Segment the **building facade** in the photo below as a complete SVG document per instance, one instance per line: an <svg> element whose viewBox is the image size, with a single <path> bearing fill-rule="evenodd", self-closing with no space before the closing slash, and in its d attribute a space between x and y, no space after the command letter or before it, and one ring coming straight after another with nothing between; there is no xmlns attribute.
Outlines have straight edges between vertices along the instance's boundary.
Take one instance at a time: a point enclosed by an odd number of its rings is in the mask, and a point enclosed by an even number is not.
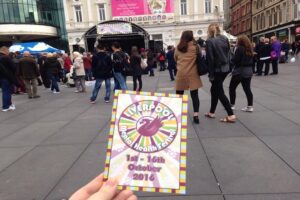
<svg viewBox="0 0 300 200"><path fill-rule="evenodd" d="M122 1L123 5L117 0L63 0L65 11L66 25L71 49L75 45L85 46L83 38L84 33L91 27L102 22L115 19L129 21L138 25L145 29L150 35L150 40L155 40L162 41L164 46L177 44L180 38L181 34L184 30L192 30L196 38L206 38L207 27L211 23L219 23L222 27L224 19L223 0L143 0L139 1L127 0ZM146 4L155 6L149 8L151 14L136 8L138 5L143 3ZM162 5L164 11L159 10L156 6L160 4Z"/></svg>
<svg viewBox="0 0 300 200"><path fill-rule="evenodd" d="M231 0L223 0L224 2L224 30L226 30L226 32L230 33L231 31L231 18L230 5L231 1L230 3Z"/></svg>
<svg viewBox="0 0 300 200"><path fill-rule="evenodd" d="M0 12L0 45L6 45L8 46L15 42L34 41L42 41L46 42L51 45L61 49L68 50L67 35L66 29L65 27L64 8L61 0L54 0L50 1L46 0L42 0L20 1L16 0L14 1L1 1Z"/></svg>
<svg viewBox="0 0 300 200"><path fill-rule="evenodd" d="M281 41L287 39L291 42L295 41L296 39L299 40L300 30L300 25L299 21L300 17L300 0L253 0L252 6L253 14L252 19L253 35L252 33L253 40L257 41L259 37L264 36L266 37L277 36Z"/></svg>
<svg viewBox="0 0 300 200"><path fill-rule="evenodd" d="M242 35L246 35L250 38L251 38L252 28L252 0L231 0L230 3L230 19L231 17L230 24L230 33L233 35L237 36Z"/></svg>

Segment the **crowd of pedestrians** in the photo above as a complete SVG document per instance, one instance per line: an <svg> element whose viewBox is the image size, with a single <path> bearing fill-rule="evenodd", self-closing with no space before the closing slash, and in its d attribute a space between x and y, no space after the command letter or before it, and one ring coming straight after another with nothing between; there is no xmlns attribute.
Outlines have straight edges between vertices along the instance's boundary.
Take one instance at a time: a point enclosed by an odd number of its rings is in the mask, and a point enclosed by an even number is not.
<svg viewBox="0 0 300 200"><path fill-rule="evenodd" d="M10 53L7 47L1 47L0 52L0 81L2 89L2 111L8 111L17 109L11 99L11 93L27 93L30 99L39 98L38 85L42 84L54 94L60 94L61 83L76 88L75 93L87 93L86 81L94 81L94 86L90 99L90 103L95 104L103 82L105 83L105 92L104 101L108 103L111 97L111 80L115 81L113 90L126 90L143 91L143 75L155 76L154 70L157 66L160 72L168 69L171 81L175 81L175 93L182 95L185 90L190 90L194 112L193 119L194 123L199 124L199 110L200 104L198 91L203 85L199 72L198 59L199 55L205 58L205 63L209 80L211 84L211 103L209 111L204 115L208 118L214 119L217 106L220 100L228 115L220 120L226 123L235 123L237 118L234 113L236 98L236 88L241 84L247 98L247 105L240 110L247 112L253 112L253 94L251 90L252 75L269 75L270 65L272 66L272 75L278 75L278 64L282 58L287 63L291 50L295 56L299 53L299 43L289 44L287 40L281 42L274 36L269 39L262 37L257 44L253 44L247 36L240 36L234 45L222 34L218 24L211 24L208 28L208 37L206 41L201 39L196 42L192 31L183 31L178 46L168 46L167 52L163 51L156 53L151 50L139 49L134 45L128 53L122 50L120 43L116 42L112 43L111 47L104 46L101 42L97 43L95 54L74 52L71 59L68 54L62 54L45 53L38 56L25 52L21 56L18 52ZM229 99L226 95L223 86L224 81L231 74L231 79L229 87ZM128 88L126 81L132 76L133 88Z"/></svg>

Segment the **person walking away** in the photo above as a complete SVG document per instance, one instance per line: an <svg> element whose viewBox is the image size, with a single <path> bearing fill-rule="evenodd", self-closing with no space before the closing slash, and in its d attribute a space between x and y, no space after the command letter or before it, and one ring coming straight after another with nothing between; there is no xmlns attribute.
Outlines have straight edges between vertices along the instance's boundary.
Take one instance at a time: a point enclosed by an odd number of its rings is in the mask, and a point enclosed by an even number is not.
<svg viewBox="0 0 300 200"><path fill-rule="evenodd" d="M89 54L85 52L83 54L83 58L82 58L83 60L85 72L86 75L85 80L87 81L91 81L92 79L92 62L90 54Z"/></svg>
<svg viewBox="0 0 300 200"><path fill-rule="evenodd" d="M194 110L193 121L195 124L199 124L199 111L200 103L198 93L198 89L202 87L202 82L199 75L198 75L196 62L197 54L197 43L194 38L192 31L184 31L181 36L180 41L175 51L175 60L177 63L177 72L175 88L176 90L176 94L183 95L185 90L190 90Z"/></svg>
<svg viewBox="0 0 300 200"><path fill-rule="evenodd" d="M15 77L14 64L12 60L9 56L9 48L4 46L0 48L0 84L2 91L2 110L3 112L12 111L16 109L15 105L12 102L12 86L14 85L19 86L19 85Z"/></svg>
<svg viewBox="0 0 300 200"><path fill-rule="evenodd" d="M258 54L260 55L260 59L259 61L261 62L259 67L258 70L257 76L261 76L262 75L262 71L265 64L264 76L265 75L266 77L269 73L269 69L270 67L271 57L272 47L269 42L271 41L267 38L264 39L264 44L260 49Z"/></svg>
<svg viewBox="0 0 300 200"><path fill-rule="evenodd" d="M19 60L17 57L17 53L9 53L9 56L13 62L14 66L13 64L14 80L15 80L19 83L18 84L13 86L13 94L18 95L18 94L22 94L26 92L25 85L22 79L18 76Z"/></svg>
<svg viewBox="0 0 300 200"><path fill-rule="evenodd" d="M251 89L251 81L253 74L254 57L253 50L251 43L248 37L244 35L239 37L238 36L237 44L237 48L235 52L235 54L232 60L233 60L234 66L235 66L233 70L229 88L230 100L231 105L232 109L235 109L236 93L236 89L241 82L242 86L247 98L248 106L242 108L242 111L248 112L252 112L254 111L253 104L253 95Z"/></svg>
<svg viewBox="0 0 300 200"><path fill-rule="evenodd" d="M159 55L160 70L161 71L165 71L166 66L165 65L165 60L166 62L165 56L165 52L162 50Z"/></svg>
<svg viewBox="0 0 300 200"><path fill-rule="evenodd" d="M92 72L95 79L96 80L92 95L90 98L90 103L94 104L96 100L99 91L102 85L103 81L105 82L106 91L104 101L109 104L111 93L111 78L113 77L112 70L111 59L109 54L105 51L105 47L101 44L98 44L97 49L97 53L93 56L92 61Z"/></svg>
<svg viewBox="0 0 300 200"><path fill-rule="evenodd" d="M38 62L39 68L39 72L40 72L43 84L46 89L50 88L50 84L51 84L47 74L47 72L44 66L44 64L47 58L47 53L44 53L39 57Z"/></svg>
<svg viewBox="0 0 300 200"><path fill-rule="evenodd" d="M51 92L52 90L53 94L57 94L61 92L60 91L58 83L59 78L59 74L61 70L61 65L56 56L55 57L52 53L48 53L47 56L47 58L44 64L44 68L46 69L48 77L51 81Z"/></svg>
<svg viewBox="0 0 300 200"><path fill-rule="evenodd" d="M262 74L263 62L264 61L260 60L261 56L260 54L263 47L265 43L264 42L265 38L264 37L260 37L258 44L255 46L255 50L254 51L256 55L257 64L257 68L256 71L257 75Z"/></svg>
<svg viewBox="0 0 300 200"><path fill-rule="evenodd" d="M254 74L257 73L257 54L255 50L256 48L256 43L254 42L252 42L252 46L253 58L253 72Z"/></svg>
<svg viewBox="0 0 300 200"><path fill-rule="evenodd" d="M175 48L172 46L168 46L168 51L166 55L166 58L168 62L168 68L170 76L171 81L174 81L175 80L174 76L175 77L177 72L175 59L174 58L174 54Z"/></svg>
<svg viewBox="0 0 300 200"><path fill-rule="evenodd" d="M68 54L65 53L63 56L64 64L64 75L67 75L65 74L70 73L71 65L72 67L72 62Z"/></svg>
<svg viewBox="0 0 300 200"><path fill-rule="evenodd" d="M123 75L124 71L125 65L128 65L128 62L126 54L121 50L121 47L119 43L118 42L114 42L112 45L113 54L111 56L113 71L114 78L115 82L115 90L121 89L122 90L127 90L128 88L126 82L126 78L124 74Z"/></svg>
<svg viewBox="0 0 300 200"><path fill-rule="evenodd" d="M278 65L279 59L281 55L281 43L278 41L276 36L272 36L271 38L272 48L271 58L272 62L272 73L269 75L277 75L278 73Z"/></svg>
<svg viewBox="0 0 300 200"><path fill-rule="evenodd" d="M285 39L285 40L282 45L282 50L285 54L285 60L284 58L285 63L288 63L289 53L291 47L289 46L291 46L289 42L288 43L288 39Z"/></svg>
<svg viewBox="0 0 300 200"><path fill-rule="evenodd" d="M19 63L20 71L19 69L20 76L24 79L27 93L28 93L28 99L37 98L41 97L37 94L37 87L38 83L37 79L40 75L37 64L35 60L30 54L27 50L23 54L23 58L21 58Z"/></svg>
<svg viewBox="0 0 300 200"><path fill-rule="evenodd" d="M75 73L75 82L76 88L75 93L80 93L78 92L84 93L86 92L85 79L85 73L83 61L82 56L79 52L73 52L74 64L74 69L73 69Z"/></svg>
<svg viewBox="0 0 300 200"><path fill-rule="evenodd" d="M62 57L63 55L60 53L58 53L56 57L57 57L57 61L58 61L60 65L59 76L59 80L63 85L64 81L64 74L63 69L64 71L64 61Z"/></svg>
<svg viewBox="0 0 300 200"><path fill-rule="evenodd" d="M138 48L135 46L133 46L131 50L130 62L130 66L133 70L133 91L141 91L143 86L142 79L143 70L141 66L142 59L140 53L139 55ZM137 80L139 84L139 85L138 89L137 87Z"/></svg>
<svg viewBox="0 0 300 200"><path fill-rule="evenodd" d="M150 77L155 76L154 72L155 64L155 56L151 49L148 49L147 54L147 63L149 71L149 75Z"/></svg>
<svg viewBox="0 0 300 200"><path fill-rule="evenodd" d="M211 118L215 118L215 113L218 102L220 100L224 107L226 111L228 116L220 120L221 122L230 123L236 123L236 117L232 109L229 101L224 92L223 83L230 71L230 62L229 58L230 50L230 45L228 40L225 36L221 35L220 28L218 24L211 24L208 28L208 38L206 42L206 54L207 62L209 70L209 79L212 84L210 91L211 91L211 107L209 113L205 114L206 117Z"/></svg>

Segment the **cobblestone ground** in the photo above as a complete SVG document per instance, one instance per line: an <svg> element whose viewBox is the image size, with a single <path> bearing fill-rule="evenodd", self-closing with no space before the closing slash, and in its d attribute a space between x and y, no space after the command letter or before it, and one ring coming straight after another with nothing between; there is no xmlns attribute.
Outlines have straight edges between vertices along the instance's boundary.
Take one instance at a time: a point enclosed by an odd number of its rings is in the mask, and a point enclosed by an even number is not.
<svg viewBox="0 0 300 200"><path fill-rule="evenodd" d="M254 77L253 81L254 105L255 113L244 113L239 110L246 105L246 99L240 85L238 90L236 112L238 119L237 124L222 124L216 120L204 119L203 114L208 111L210 103L209 84L207 77L203 78L205 85L200 93L201 107L201 125L192 125L192 107L190 102L190 112L188 132L187 196L173 196L164 194L138 193L140 199L152 199L227 200L300 200L300 64L290 64L280 65L280 72L279 76ZM73 89L62 87L62 94L53 94L39 86L40 99L30 100L24 95L12 97L17 107L14 112L0 113L0 200L52 200L65 199L81 186L103 171L111 108L111 103L107 104L100 97L95 105L89 104L90 87L88 94L75 94ZM169 79L167 72L157 73L155 77L144 77L145 91L173 92L173 83ZM217 110L217 117L221 118L226 114L220 103ZM226 82L226 90L228 91L229 78ZM130 80L128 85L132 87Z"/></svg>

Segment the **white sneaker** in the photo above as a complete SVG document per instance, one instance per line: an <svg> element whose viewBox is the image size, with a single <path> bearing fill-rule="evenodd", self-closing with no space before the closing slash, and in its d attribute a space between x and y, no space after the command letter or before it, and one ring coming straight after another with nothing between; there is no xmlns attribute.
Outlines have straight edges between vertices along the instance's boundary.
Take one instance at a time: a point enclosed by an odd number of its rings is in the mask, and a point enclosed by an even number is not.
<svg viewBox="0 0 300 200"><path fill-rule="evenodd" d="M54 91L53 90L53 94L60 94L60 92Z"/></svg>
<svg viewBox="0 0 300 200"><path fill-rule="evenodd" d="M14 104L10 104L12 105L8 108L13 111L16 109L16 108Z"/></svg>
<svg viewBox="0 0 300 200"><path fill-rule="evenodd" d="M12 110L8 108L9 109L2 109L2 112L7 112Z"/></svg>
<svg viewBox="0 0 300 200"><path fill-rule="evenodd" d="M245 112L253 112L254 110L255 109L251 106L248 106L241 109L241 110Z"/></svg>

